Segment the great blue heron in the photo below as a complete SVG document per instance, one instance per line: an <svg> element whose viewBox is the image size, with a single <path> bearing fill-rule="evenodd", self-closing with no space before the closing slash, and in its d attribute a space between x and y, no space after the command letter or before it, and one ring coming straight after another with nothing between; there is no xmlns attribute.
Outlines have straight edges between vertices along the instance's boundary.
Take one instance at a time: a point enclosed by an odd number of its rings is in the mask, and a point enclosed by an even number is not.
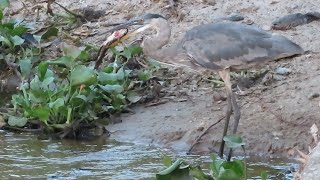
<svg viewBox="0 0 320 180"><path fill-rule="evenodd" d="M227 133L230 117L233 110L234 114L234 127L232 133L236 133L240 117L240 110L237 104L236 99L231 87L230 76L230 71L243 70L260 65L272 60L275 60L296 55L303 54L304 50L298 45L283 36L269 33L259 28L242 24L227 22L199 25L187 31L183 38L179 42L169 47L163 48L169 41L171 33L170 23L163 16L156 14L145 14L116 27L112 31L136 25L141 26L126 35L123 39L127 38L148 29L153 29L157 32L154 36L144 38L141 44L144 54L161 62L168 64L182 66L186 66L197 71L203 69L209 69L218 72L225 84L227 96L227 103L226 118L221 145L218 156L222 157L224 150L224 143L223 138ZM228 160L231 158L232 150L229 151Z"/></svg>

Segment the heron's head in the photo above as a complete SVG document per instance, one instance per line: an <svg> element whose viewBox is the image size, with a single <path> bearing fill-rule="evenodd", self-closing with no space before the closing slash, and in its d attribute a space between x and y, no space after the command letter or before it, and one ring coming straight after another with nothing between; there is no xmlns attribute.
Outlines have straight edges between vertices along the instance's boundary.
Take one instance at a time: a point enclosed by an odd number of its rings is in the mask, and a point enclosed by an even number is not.
<svg viewBox="0 0 320 180"><path fill-rule="evenodd" d="M148 13L143 15L132 19L110 30L112 32L122 29L127 29L130 27L136 27L133 31L129 31L129 32L126 36L127 38L135 35L148 29L155 29L158 33L161 28L161 31L165 30L169 30L170 32L170 27L165 27L169 25L168 24L167 19L162 16L158 14L152 14Z"/></svg>

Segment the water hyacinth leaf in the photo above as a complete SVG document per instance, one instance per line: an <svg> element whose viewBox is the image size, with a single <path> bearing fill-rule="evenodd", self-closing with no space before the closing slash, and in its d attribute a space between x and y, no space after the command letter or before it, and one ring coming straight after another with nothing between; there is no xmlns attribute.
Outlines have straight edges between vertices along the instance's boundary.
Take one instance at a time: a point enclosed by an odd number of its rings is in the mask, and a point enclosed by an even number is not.
<svg viewBox="0 0 320 180"><path fill-rule="evenodd" d="M131 91L127 93L127 98L131 103L135 103L139 101L139 99L140 101L142 97L136 92L132 91Z"/></svg>
<svg viewBox="0 0 320 180"><path fill-rule="evenodd" d="M162 162L165 166L170 167L172 164L172 160L169 156L165 156L162 161Z"/></svg>
<svg viewBox="0 0 320 180"><path fill-rule="evenodd" d="M193 176L192 178L189 174L190 172L189 170L189 166L181 167L180 166L182 165L183 161L182 159L178 159L178 160L174 162L171 166L164 170L156 174L156 179L159 180L193 180Z"/></svg>
<svg viewBox="0 0 320 180"><path fill-rule="evenodd" d="M10 46L12 45L9 39L4 37L0 35L0 42L3 42L5 45Z"/></svg>
<svg viewBox="0 0 320 180"><path fill-rule="evenodd" d="M123 80L125 77L125 73L123 67L121 67L117 72L116 76L117 74L117 79L119 80Z"/></svg>
<svg viewBox="0 0 320 180"><path fill-rule="evenodd" d="M43 81L47 72L48 68L48 63L46 62L41 62L38 66L38 74L40 81Z"/></svg>
<svg viewBox="0 0 320 180"><path fill-rule="evenodd" d="M108 73L112 73L113 71L113 67L112 66L108 66L103 68L103 72Z"/></svg>
<svg viewBox="0 0 320 180"><path fill-rule="evenodd" d="M54 81L54 77L49 77L45 78L42 82L41 87L47 89L50 84Z"/></svg>
<svg viewBox="0 0 320 180"><path fill-rule="evenodd" d="M223 139L226 143L226 145L230 148L238 148L245 145L245 144L242 139L239 135L228 135L223 138Z"/></svg>
<svg viewBox="0 0 320 180"><path fill-rule="evenodd" d="M27 32L27 28L26 28L23 26L18 26L16 27L9 32L11 36L21 36L25 33Z"/></svg>
<svg viewBox="0 0 320 180"><path fill-rule="evenodd" d="M0 0L0 10L2 11L7 7L9 6L9 0Z"/></svg>
<svg viewBox="0 0 320 180"><path fill-rule="evenodd" d="M139 70L138 72L138 76L139 80L144 81L146 81L150 79L152 75L150 71L146 70Z"/></svg>
<svg viewBox="0 0 320 180"><path fill-rule="evenodd" d="M58 58L55 60L51 61L47 61L48 64L55 65L63 65L69 68L71 68L73 65L74 64L71 58L72 57L63 56L59 58Z"/></svg>
<svg viewBox="0 0 320 180"><path fill-rule="evenodd" d="M103 85L105 86L99 85L100 88L109 93L115 93L119 94L123 92L124 90L124 89L121 85L117 85L118 84L114 85Z"/></svg>
<svg viewBox="0 0 320 180"><path fill-rule="evenodd" d="M59 30L57 28L53 27L50 28L41 36L42 37L40 38L45 40L50 38L51 37L56 36L54 37L58 36L58 34Z"/></svg>
<svg viewBox="0 0 320 180"><path fill-rule="evenodd" d="M55 110L59 110L59 108L65 105L65 103L63 98L58 98L57 100L48 104L50 108L54 109Z"/></svg>
<svg viewBox="0 0 320 180"><path fill-rule="evenodd" d="M224 180L244 180L246 176L246 171L245 166L242 161L238 160L235 161L230 162L226 162L226 160L222 165L223 169L220 173L219 175L219 179Z"/></svg>
<svg viewBox="0 0 320 180"><path fill-rule="evenodd" d="M21 127L25 126L28 120L28 119L23 117L9 116L8 120L8 124L11 126Z"/></svg>
<svg viewBox="0 0 320 180"><path fill-rule="evenodd" d="M268 176L269 175L265 172L262 172L261 175L261 180L267 180Z"/></svg>
<svg viewBox="0 0 320 180"><path fill-rule="evenodd" d="M220 169L224 161L220 159L218 159L218 156L214 154L211 154L210 156L212 160L212 163L210 164L210 168L212 172L215 177L219 175Z"/></svg>
<svg viewBox="0 0 320 180"><path fill-rule="evenodd" d="M191 175L197 179L198 180L215 180L212 177L204 173L202 169L198 166L196 167L190 167L190 175Z"/></svg>
<svg viewBox="0 0 320 180"><path fill-rule="evenodd" d="M23 44L25 40L20 37L16 35L12 37L11 36L12 43L13 41L14 46L18 46Z"/></svg>
<svg viewBox="0 0 320 180"><path fill-rule="evenodd" d="M83 65L77 65L71 72L70 77L71 85L74 86L80 85L83 84L90 85L94 84L97 80L97 78L95 74L93 69L89 69L89 68Z"/></svg>
<svg viewBox="0 0 320 180"><path fill-rule="evenodd" d="M19 65L21 73L24 78L28 78L26 77L29 76L30 73L32 68L32 64L30 59L22 59L19 61Z"/></svg>
<svg viewBox="0 0 320 180"><path fill-rule="evenodd" d="M65 56L67 56L71 57L71 60L75 60L81 53L81 51L78 47L71 45L69 45L65 43L61 43L62 50Z"/></svg>
<svg viewBox="0 0 320 180"><path fill-rule="evenodd" d="M49 118L50 112L51 111L47 108L43 107L34 107L36 108L32 108L31 113L30 112L31 116L32 116L39 119L40 120L44 122L47 122Z"/></svg>
<svg viewBox="0 0 320 180"><path fill-rule="evenodd" d="M128 59L132 58L133 56L138 54L142 52L142 48L138 46L134 45L132 45L130 46L125 48L123 52L120 54L126 57Z"/></svg>
<svg viewBox="0 0 320 180"><path fill-rule="evenodd" d="M101 84L112 84L117 81L117 74L113 73L111 73L99 72L98 75L98 79L100 83L101 81Z"/></svg>
<svg viewBox="0 0 320 180"><path fill-rule="evenodd" d="M3 18L3 12L0 8L0 24L2 24L2 22L1 22Z"/></svg>
<svg viewBox="0 0 320 180"><path fill-rule="evenodd" d="M125 100L126 97L125 96L121 94L117 94L116 97L120 100Z"/></svg>
<svg viewBox="0 0 320 180"><path fill-rule="evenodd" d="M90 54L86 51L81 51L80 55L78 56L79 60L84 61L88 61L90 58Z"/></svg>
<svg viewBox="0 0 320 180"><path fill-rule="evenodd" d="M78 95L74 97L82 100L85 102L89 101L88 100L88 97L84 95Z"/></svg>

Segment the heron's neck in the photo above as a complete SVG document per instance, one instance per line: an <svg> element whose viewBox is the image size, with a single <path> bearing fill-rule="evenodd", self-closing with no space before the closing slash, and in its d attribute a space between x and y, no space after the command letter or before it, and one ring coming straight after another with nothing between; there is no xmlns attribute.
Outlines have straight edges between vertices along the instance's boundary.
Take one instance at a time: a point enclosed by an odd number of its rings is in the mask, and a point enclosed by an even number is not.
<svg viewBox="0 0 320 180"><path fill-rule="evenodd" d="M145 39L141 45L145 54L157 60L162 61L173 53L173 50L172 52L170 51L169 53L169 48L161 48L168 43L171 35L171 28L169 22L168 22L165 20L162 21L164 22L158 23L154 27L157 32L156 35L153 36Z"/></svg>

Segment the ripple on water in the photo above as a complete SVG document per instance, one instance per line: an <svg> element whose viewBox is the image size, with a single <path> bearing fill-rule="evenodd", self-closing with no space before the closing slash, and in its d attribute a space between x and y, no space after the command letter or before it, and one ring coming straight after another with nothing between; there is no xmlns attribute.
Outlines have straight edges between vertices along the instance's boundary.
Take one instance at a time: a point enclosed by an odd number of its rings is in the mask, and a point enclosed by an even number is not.
<svg viewBox="0 0 320 180"><path fill-rule="evenodd" d="M142 179L149 179L154 176L156 172L163 170L162 158L168 154L172 154L172 152L152 147L111 141L105 139L91 142L81 141L70 141L38 140L35 136L28 134L17 134L7 133L0 137L0 179L13 179L18 178L27 179L31 178L52 179L115 179L119 180ZM298 165L282 161L264 161L252 159L248 165L249 173L252 179L256 179L261 171L265 171L276 179L292 179L294 178L284 172L291 167ZM174 155L182 157L193 164L203 162L210 162L210 157Z"/></svg>

